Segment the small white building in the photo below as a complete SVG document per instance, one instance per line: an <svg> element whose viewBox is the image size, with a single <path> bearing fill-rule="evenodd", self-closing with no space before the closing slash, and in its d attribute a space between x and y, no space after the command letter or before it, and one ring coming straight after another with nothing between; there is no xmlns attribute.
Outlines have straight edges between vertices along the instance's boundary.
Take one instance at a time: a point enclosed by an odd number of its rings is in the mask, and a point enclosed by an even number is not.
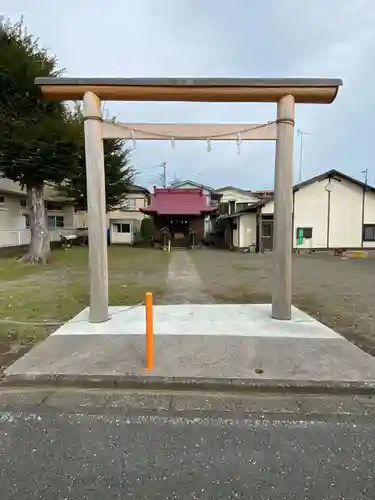
<svg viewBox="0 0 375 500"><path fill-rule="evenodd" d="M366 249L375 248L375 188L335 170L331 170L313 178L295 185L293 189L293 248L313 250L326 249ZM225 225L226 239L229 246L236 248L254 247L257 251L272 250L273 244L273 230L274 202L272 196L253 203L247 208L235 213L221 217Z"/></svg>
<svg viewBox="0 0 375 500"><path fill-rule="evenodd" d="M114 244L125 244L130 245L134 244L139 233L142 219L146 216L139 210L149 205L150 193L148 189L137 185L130 186L124 202L122 206L107 213L107 227L109 228L110 242ZM88 223L87 212L76 212L76 226L84 228L88 227Z"/></svg>

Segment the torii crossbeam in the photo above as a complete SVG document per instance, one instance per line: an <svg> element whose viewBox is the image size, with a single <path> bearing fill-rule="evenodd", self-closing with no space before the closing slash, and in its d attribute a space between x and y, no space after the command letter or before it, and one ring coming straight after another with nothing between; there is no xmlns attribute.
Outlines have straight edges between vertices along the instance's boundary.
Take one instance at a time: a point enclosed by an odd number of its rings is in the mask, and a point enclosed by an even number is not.
<svg viewBox="0 0 375 500"><path fill-rule="evenodd" d="M294 115L295 103L308 103L327 104L333 102L342 83L341 79L295 78L237 78L233 79L219 78L181 79L139 78L133 79L111 78L57 78L36 78L35 82L47 98L62 100L83 100L84 106L89 234L90 296L90 322L103 322L108 320L108 273L106 227L105 180L104 171L103 138L114 138L152 140L165 139L178 140L276 140L275 178L274 245L274 265L272 291L272 317L281 320L291 319L291 259L292 255L293 171ZM150 101L242 102L277 102L277 117L275 121L259 125L227 124L114 124L103 120L101 113L101 100Z"/></svg>

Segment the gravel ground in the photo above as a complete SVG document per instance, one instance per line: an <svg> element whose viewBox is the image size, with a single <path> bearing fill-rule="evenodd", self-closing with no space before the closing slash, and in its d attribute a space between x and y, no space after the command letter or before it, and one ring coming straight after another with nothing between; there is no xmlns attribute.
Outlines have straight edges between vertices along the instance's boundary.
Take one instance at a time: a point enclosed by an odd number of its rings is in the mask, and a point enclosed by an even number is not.
<svg viewBox="0 0 375 500"><path fill-rule="evenodd" d="M370 354L375 355L375 259L372 255L366 259L343 259L324 253L293 255L293 288L293 304L327 325ZM267 303L271 302L273 257L271 253L260 254L238 253L216 250L202 250L194 251L193 258L205 286L219 303Z"/></svg>

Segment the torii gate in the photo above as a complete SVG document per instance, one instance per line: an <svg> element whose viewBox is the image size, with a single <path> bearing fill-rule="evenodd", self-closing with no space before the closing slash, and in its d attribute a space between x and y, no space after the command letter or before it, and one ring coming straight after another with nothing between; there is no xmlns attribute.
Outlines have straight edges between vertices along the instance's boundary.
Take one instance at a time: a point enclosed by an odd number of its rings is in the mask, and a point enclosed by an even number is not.
<svg viewBox="0 0 375 500"><path fill-rule="evenodd" d="M103 139L116 138L136 140L236 140L276 140L274 218L274 261L272 299L272 317L281 320L291 319L291 260L292 256L293 172L294 114L295 103L329 103L333 102L343 82L339 79L293 78L215 78L180 79L174 78L147 78L133 79L111 78L36 78L35 83L47 98L62 100L84 100L84 122L87 180L90 287L90 321L95 323L108 321L108 273L106 227L106 208ZM101 113L101 100L152 101L242 102L277 102L277 120L262 125L224 124L117 124L103 120Z"/></svg>

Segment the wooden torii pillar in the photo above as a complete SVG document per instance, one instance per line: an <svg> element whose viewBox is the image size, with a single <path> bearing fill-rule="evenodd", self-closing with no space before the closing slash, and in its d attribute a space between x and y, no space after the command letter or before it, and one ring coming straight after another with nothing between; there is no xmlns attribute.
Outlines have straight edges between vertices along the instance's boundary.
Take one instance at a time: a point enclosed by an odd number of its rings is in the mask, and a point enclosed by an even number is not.
<svg viewBox="0 0 375 500"><path fill-rule="evenodd" d="M37 78L35 82L47 98L63 100L84 100L84 116L89 234L90 300L90 322L108 321L108 268L106 230L106 213L103 138L117 138L147 140L165 140L169 138L177 140L276 140L275 176L274 241L274 264L272 292L272 317L281 320L291 319L291 261L292 253L293 173L294 113L295 103L332 103L343 81L336 79L299 78L265 79L254 78L220 79L203 78L199 79L162 79L156 78L134 79L108 78ZM231 102L277 102L277 121L259 125L227 124L216 125L200 124L115 124L103 121L101 111L101 100Z"/></svg>

